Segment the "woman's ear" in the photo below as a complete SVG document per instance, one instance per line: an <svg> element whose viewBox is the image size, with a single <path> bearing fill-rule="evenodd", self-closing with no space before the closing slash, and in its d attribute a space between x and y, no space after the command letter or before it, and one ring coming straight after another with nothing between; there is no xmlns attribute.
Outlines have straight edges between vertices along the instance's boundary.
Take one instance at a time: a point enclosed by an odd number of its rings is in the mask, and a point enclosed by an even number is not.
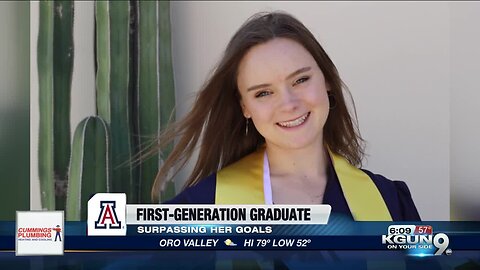
<svg viewBox="0 0 480 270"><path fill-rule="evenodd" d="M242 111L243 114L245 118L251 118L251 115L245 105L243 101L241 100L240 99L240 104Z"/></svg>
<svg viewBox="0 0 480 270"><path fill-rule="evenodd" d="M325 85L326 87L325 88L328 94L329 94L333 93L331 92L331 88L328 82L325 81Z"/></svg>

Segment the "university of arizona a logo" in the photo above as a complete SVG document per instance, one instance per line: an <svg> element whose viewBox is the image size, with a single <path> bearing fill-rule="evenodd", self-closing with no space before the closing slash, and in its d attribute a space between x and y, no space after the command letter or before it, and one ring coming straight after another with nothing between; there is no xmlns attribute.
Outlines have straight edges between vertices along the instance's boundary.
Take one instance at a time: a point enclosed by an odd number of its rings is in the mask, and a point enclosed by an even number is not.
<svg viewBox="0 0 480 270"><path fill-rule="evenodd" d="M122 236L126 235L126 194L122 193L96 193L88 202L87 225L87 235L92 236Z"/></svg>
<svg viewBox="0 0 480 270"><path fill-rule="evenodd" d="M101 211L100 213L97 221L95 221L95 228L98 229L121 229L122 222L118 220L118 218L116 212L116 202L114 201L100 201L100 205Z"/></svg>

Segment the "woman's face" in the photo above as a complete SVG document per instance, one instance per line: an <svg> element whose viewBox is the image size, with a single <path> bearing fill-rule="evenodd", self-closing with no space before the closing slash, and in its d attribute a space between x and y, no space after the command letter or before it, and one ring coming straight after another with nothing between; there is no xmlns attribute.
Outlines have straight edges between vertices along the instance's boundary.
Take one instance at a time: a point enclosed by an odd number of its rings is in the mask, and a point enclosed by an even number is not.
<svg viewBox="0 0 480 270"><path fill-rule="evenodd" d="M295 41L285 38L276 38L265 43L254 46L247 53L240 62L237 81L241 97L241 104L244 116L251 119L259 132L265 139L268 145L274 145L281 148L292 149L304 148L315 144L322 143L323 137L323 128L329 112L329 104L327 92L327 88L323 74L311 54L301 45Z"/></svg>

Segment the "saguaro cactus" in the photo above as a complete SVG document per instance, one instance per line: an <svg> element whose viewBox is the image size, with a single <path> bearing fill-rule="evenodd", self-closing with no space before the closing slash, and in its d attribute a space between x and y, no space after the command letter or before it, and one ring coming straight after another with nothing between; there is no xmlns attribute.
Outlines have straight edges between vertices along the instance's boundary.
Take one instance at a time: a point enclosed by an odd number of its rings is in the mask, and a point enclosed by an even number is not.
<svg viewBox="0 0 480 270"><path fill-rule="evenodd" d="M86 218L85 205L91 194L98 192L126 192L129 203L150 203L150 190L162 158L166 158L171 151L171 147L159 155L147 160L141 160L138 173L132 164L135 150L142 149L148 144L156 143L155 139L171 118L175 104L171 47L170 18L169 14L170 10L169 2L111 1L99 1L95 3L96 37L96 95L97 115L85 119L76 127L70 159L70 127L69 123L70 111L70 87L73 63L73 2L41 2L41 19L38 43L38 65L40 81L40 94L41 120L40 124L39 161L42 196L42 206L49 209L63 209L65 203L60 196L55 204L55 183L60 183L67 178L67 169L69 160L67 208L66 220L82 220ZM169 198L175 194L173 181L167 185L167 191L163 191L162 198Z"/></svg>
<svg viewBox="0 0 480 270"><path fill-rule="evenodd" d="M65 190L70 152L70 98L73 61L73 19L74 7L73 2L62 1L48 2L43 0L40 4L40 25L37 50L38 70L39 75L40 119L39 146L39 173L41 188L41 197L42 207L49 210L64 209L65 197Z"/></svg>

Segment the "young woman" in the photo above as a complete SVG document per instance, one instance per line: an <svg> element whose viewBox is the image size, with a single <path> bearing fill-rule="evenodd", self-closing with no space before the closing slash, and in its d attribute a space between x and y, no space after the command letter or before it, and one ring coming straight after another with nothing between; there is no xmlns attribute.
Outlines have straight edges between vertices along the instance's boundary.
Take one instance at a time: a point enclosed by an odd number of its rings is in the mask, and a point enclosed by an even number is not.
<svg viewBox="0 0 480 270"><path fill-rule="evenodd" d="M170 171L179 163L177 170L183 167L199 145L198 159L183 191L167 203L212 204L331 204L333 213L343 214L356 220L420 220L419 216L406 184L400 181L391 181L384 177L359 168L363 157L363 141L359 134L358 129L347 108L343 93L344 87L334 64L310 31L300 21L285 13L258 13L247 21L231 39L221 60L213 73L199 92L192 109L185 118L169 127L160 139L160 149L175 139L179 139L172 152L161 168L152 189L152 196L157 201L161 185L167 180Z"/></svg>

